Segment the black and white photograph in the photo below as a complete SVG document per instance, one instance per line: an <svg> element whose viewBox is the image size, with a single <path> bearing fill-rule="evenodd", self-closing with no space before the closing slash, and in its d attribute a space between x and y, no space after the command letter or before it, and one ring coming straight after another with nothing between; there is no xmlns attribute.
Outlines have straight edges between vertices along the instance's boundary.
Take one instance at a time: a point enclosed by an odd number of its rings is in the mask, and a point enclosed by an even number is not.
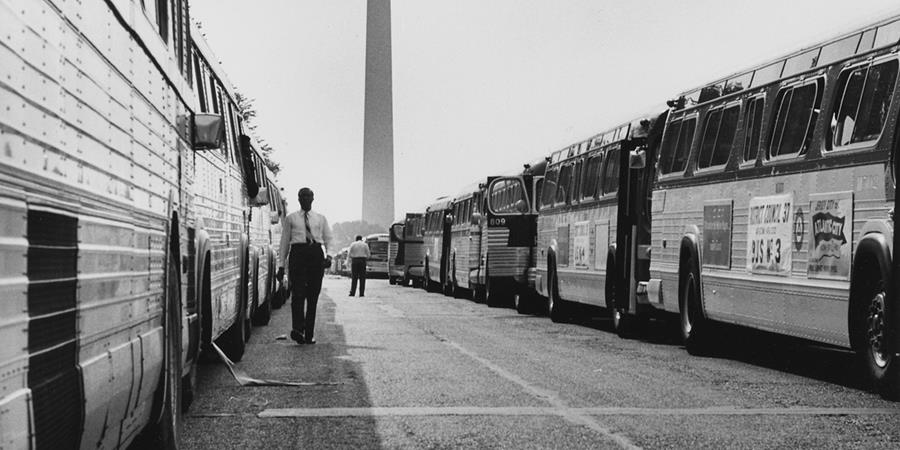
<svg viewBox="0 0 900 450"><path fill-rule="evenodd" d="M900 447L900 262L893 259L900 155L900 8L896 0L714 1L588 0L0 0L0 449L896 449Z"/></svg>

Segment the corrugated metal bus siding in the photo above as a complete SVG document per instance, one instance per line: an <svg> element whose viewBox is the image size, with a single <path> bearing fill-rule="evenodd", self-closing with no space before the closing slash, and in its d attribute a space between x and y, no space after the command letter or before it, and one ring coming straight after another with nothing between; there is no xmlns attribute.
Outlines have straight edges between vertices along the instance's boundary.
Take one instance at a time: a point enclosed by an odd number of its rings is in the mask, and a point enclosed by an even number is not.
<svg viewBox="0 0 900 450"><path fill-rule="evenodd" d="M807 277L809 235L807 230L801 249L797 250L792 246L792 269L789 277L750 274L746 269L746 262L749 203L751 196L775 195L775 185L782 182L785 193L794 192L794 209L801 207L806 214L805 220L808 227L810 194L854 191L854 213L851 251L855 252L864 224L870 220L887 218L891 205L885 198L884 187L885 180L883 164L840 169L671 190L665 192L664 210L653 214L651 278L662 279L666 310L678 312L677 276L680 240L686 228L694 224L700 229L702 240L704 200L734 198L733 215L731 269L703 268L704 301L711 317L722 320L843 346L849 346L847 326L848 281L813 279ZM856 189L864 184L866 189Z"/></svg>
<svg viewBox="0 0 900 450"><path fill-rule="evenodd" d="M491 277L510 277L521 283L526 283L526 270L530 262L531 249L528 247L509 247L508 243L510 232L508 228L488 228L487 234L488 262L488 272Z"/></svg>
<svg viewBox="0 0 900 450"><path fill-rule="evenodd" d="M569 244L570 264L566 266L558 266L559 293L563 299L601 306L605 306L605 293L606 271L595 267L595 256L597 251L607 252L608 249L596 249L596 224L609 223L609 244L615 243L617 230L617 204L604 203L595 207L574 209L554 210L540 213L538 220L538 239L537 272L543 281L538 287L541 294L546 296L547 256L551 241L558 239L558 227L567 226L572 227L574 223L588 222L589 232L589 241L588 268L575 268L571 261L571 256L574 252L574 236L570 234Z"/></svg>

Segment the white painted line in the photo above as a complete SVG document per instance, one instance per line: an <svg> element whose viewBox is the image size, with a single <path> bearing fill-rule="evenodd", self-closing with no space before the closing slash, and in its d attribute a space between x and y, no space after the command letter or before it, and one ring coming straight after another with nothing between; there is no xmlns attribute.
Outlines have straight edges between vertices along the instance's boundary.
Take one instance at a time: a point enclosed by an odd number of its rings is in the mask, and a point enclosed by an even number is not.
<svg viewBox="0 0 900 450"><path fill-rule="evenodd" d="M582 425L602 435L615 442L621 447L627 449L636 449L640 448L630 441L624 434L617 433L602 425L589 415L580 412L570 407L554 392L534 386L515 374L484 358L456 343L445 338L435 335L440 340L449 346L480 363L492 371L523 388L527 392L534 396L551 404L562 418L572 423Z"/></svg>
<svg viewBox="0 0 900 450"><path fill-rule="evenodd" d="M900 415L900 410L889 408L839 408L817 407L761 408L718 407L700 408L653 408L607 407L564 408L556 407L492 407L458 406L456 407L362 407L340 408L272 408L261 411L257 416L261 418L345 417L438 416L563 416L571 415L590 416L856 416L879 415ZM217 416L219 413L198 413L191 416Z"/></svg>

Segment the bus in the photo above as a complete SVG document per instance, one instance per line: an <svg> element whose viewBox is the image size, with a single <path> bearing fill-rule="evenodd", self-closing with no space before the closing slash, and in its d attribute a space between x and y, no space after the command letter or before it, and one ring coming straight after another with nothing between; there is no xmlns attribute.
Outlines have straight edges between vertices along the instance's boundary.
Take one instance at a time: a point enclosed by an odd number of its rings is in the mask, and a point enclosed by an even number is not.
<svg viewBox="0 0 900 450"><path fill-rule="evenodd" d="M482 295L490 306L510 303L521 315L537 310L537 292L535 288L537 257L537 222L539 203L538 197L541 192L547 160L542 158L532 163L524 165L524 170L515 176L489 177L486 192L486 205L481 219L484 229L480 273L484 290Z"/></svg>
<svg viewBox="0 0 900 450"><path fill-rule="evenodd" d="M405 227L405 223L401 221L392 224L389 228L389 245L388 250L389 272L388 278L391 285L398 284L398 280L402 280L405 270L405 266L403 263L404 257L401 244L403 237L403 231Z"/></svg>
<svg viewBox="0 0 900 450"><path fill-rule="evenodd" d="M248 304L251 199L257 197L246 180L259 179L260 173L244 175L248 155L240 145L241 118L226 76L189 21L187 0L102 1L88 0L75 4L0 1L0 59L0 97L4 106L0 115L0 231L0 296L6 306L0 311L0 441L12 448L128 447L142 433L160 447L173 448L178 444L182 413L194 393L200 351L215 341L235 360L243 356Z"/></svg>
<svg viewBox="0 0 900 450"><path fill-rule="evenodd" d="M618 234L625 208L619 205L627 201L624 195L620 197L620 188L625 180L621 175L624 160L644 145L648 123L647 118L638 118L612 128L588 139L554 152L549 159L543 183L537 223L538 249L535 284L539 295L546 299L546 310L553 321L562 321L570 316L572 303L602 308L612 312L615 320L620 318L616 300L618 254L628 246L619 242ZM616 327L625 323L613 320Z"/></svg>
<svg viewBox="0 0 900 450"><path fill-rule="evenodd" d="M441 197L426 208L424 215L425 219L425 226L423 234L423 245L425 250L424 261L423 287L428 291L447 290L446 276L450 243L451 224L448 220L451 213L452 198Z"/></svg>
<svg viewBox="0 0 900 450"><path fill-rule="evenodd" d="M390 245L389 250L390 274L389 283L404 286L417 284L421 278L424 251L421 237L422 229L421 220L422 214L414 213L407 213L404 220L394 223L390 229Z"/></svg>
<svg viewBox="0 0 900 450"><path fill-rule="evenodd" d="M424 223L425 219L423 213L406 213L403 240L404 257L406 268L406 272L404 278L411 287L419 287L422 282L424 274L424 264L425 248L423 242L424 231L425 227Z"/></svg>
<svg viewBox="0 0 900 450"><path fill-rule="evenodd" d="M388 278L389 273L388 254L388 250L390 238L388 233L370 234L363 239L368 246L370 251L370 256L367 260L366 266L367 278Z"/></svg>
<svg viewBox="0 0 900 450"><path fill-rule="evenodd" d="M485 182L468 185L453 199L449 206L450 212L448 218L450 229L450 240L447 258L446 273L443 278L445 285L445 292L455 297L472 296L477 289L479 299L484 284L480 280L480 270L482 235L481 213L484 194Z"/></svg>
<svg viewBox="0 0 900 450"><path fill-rule="evenodd" d="M896 202L896 173L900 103L897 87L900 17L892 17L680 94L670 105L656 167L657 178L650 189L649 276L639 282L651 305L660 310L677 315L686 348L691 353L704 353L715 339L713 322L741 325L854 350L869 383L886 397L896 399L900 390L900 373L897 292L900 263L891 257L896 241L892 217Z"/></svg>

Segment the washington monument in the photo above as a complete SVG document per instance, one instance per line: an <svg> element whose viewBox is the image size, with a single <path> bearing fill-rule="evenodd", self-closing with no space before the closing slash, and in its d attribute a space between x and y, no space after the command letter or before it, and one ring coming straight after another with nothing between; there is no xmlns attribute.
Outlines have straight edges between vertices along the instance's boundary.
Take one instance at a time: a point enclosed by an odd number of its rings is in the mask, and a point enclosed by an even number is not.
<svg viewBox="0 0 900 450"><path fill-rule="evenodd" d="M394 218L393 136L392 125L392 72L390 0L368 0L367 11L364 137L363 189L362 219L369 223L389 226Z"/></svg>

